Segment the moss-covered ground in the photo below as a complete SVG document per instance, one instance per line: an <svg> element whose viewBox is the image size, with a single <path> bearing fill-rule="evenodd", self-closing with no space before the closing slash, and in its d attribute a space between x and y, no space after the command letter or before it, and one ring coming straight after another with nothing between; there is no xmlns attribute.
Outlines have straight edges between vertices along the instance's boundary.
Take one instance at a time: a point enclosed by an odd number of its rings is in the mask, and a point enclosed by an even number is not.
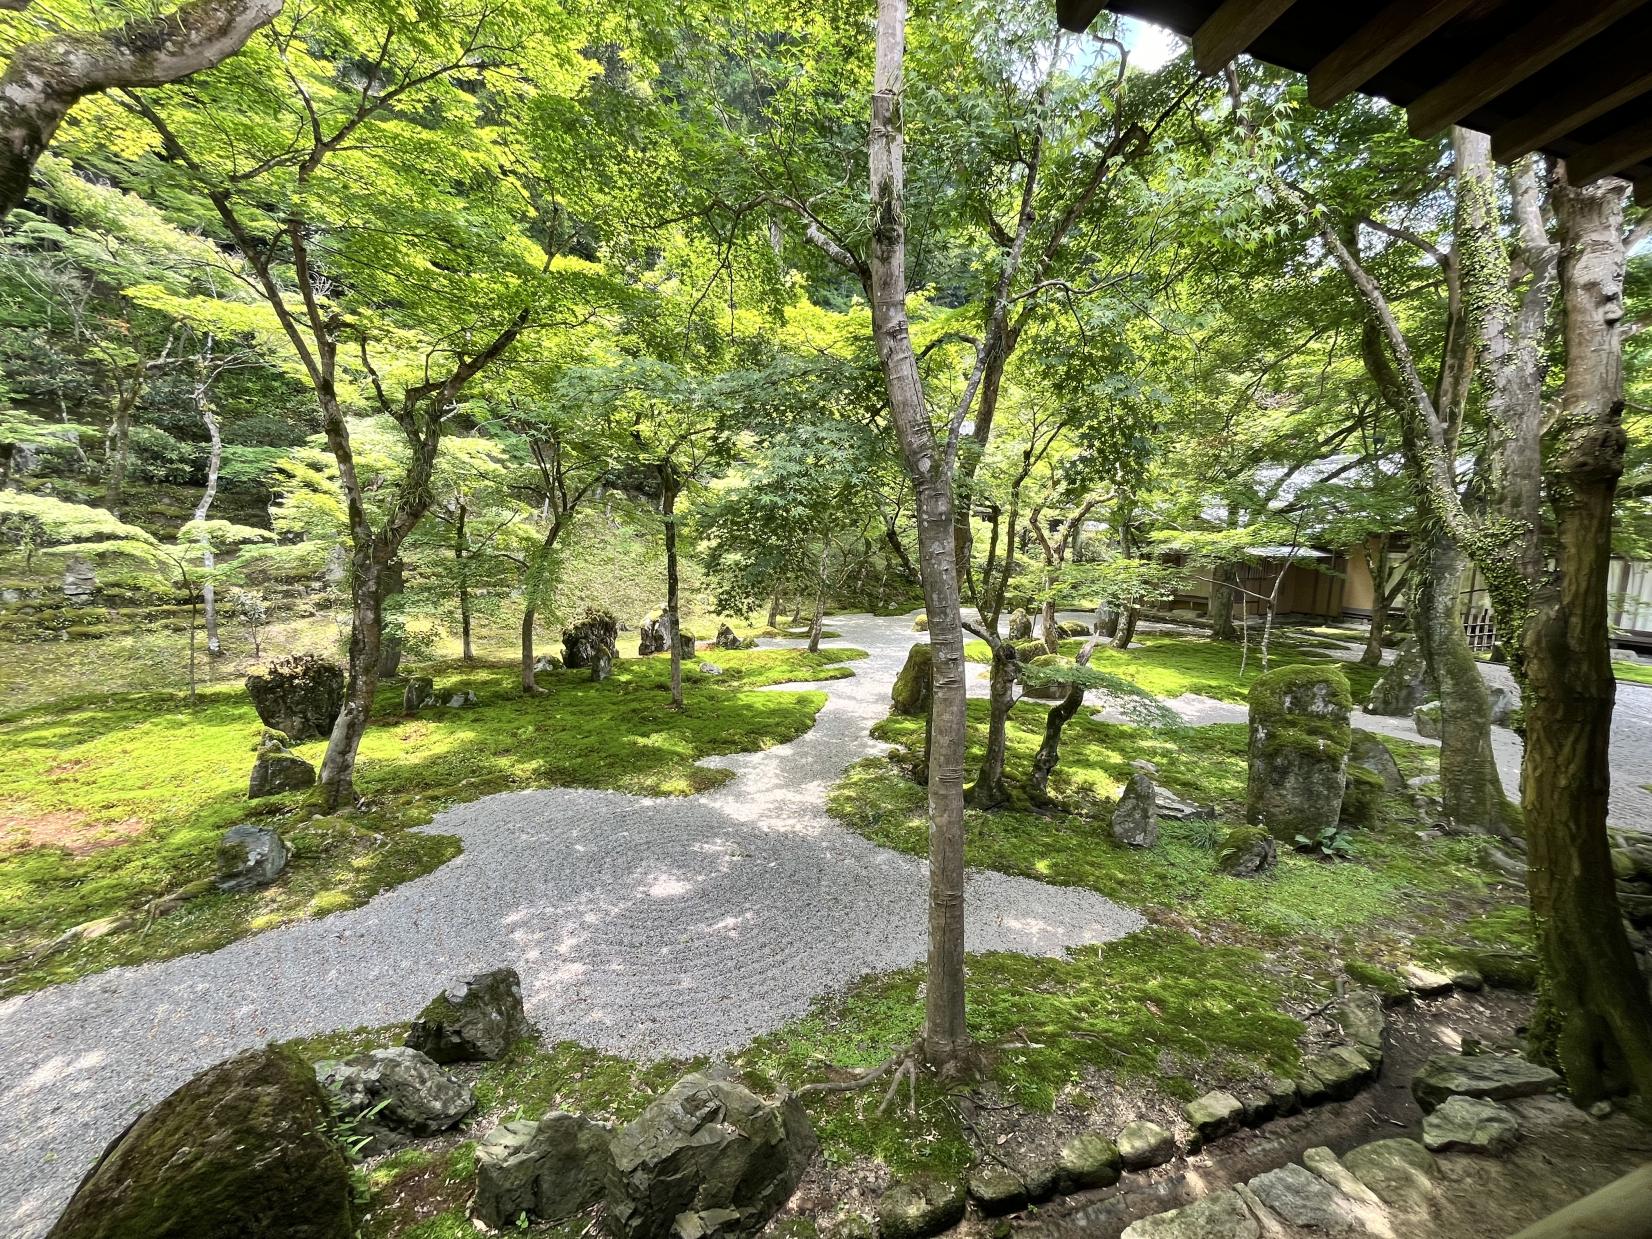
<svg viewBox="0 0 1652 1239"><path fill-rule="evenodd" d="M836 678L860 651L718 651L719 676L686 668L684 712L669 709L668 658L621 659L611 680L595 685L584 672L560 671L540 676L545 696L522 698L514 666L439 664L426 668L442 691L473 690L479 704L463 709L430 708L414 719L400 717L401 684L383 686L361 751L356 783L367 807L318 818L302 793L248 802L247 779L261 727L240 685L209 686L193 707L178 693L96 694L0 716L0 943L5 959L4 992L19 992L120 964L209 949L282 922L356 906L380 891L429 871L458 853L456 839L412 831L441 807L516 787L594 787L657 795L692 794L731 776L694 764L705 756L757 750L792 739L809 729L825 695L807 691L748 691L765 685ZM287 876L263 892L195 898L139 931L117 932L37 960L38 948L71 926L137 909L213 872L216 842L225 828L244 819L276 824L294 851ZM294 750L317 764L326 744L315 740Z"/></svg>

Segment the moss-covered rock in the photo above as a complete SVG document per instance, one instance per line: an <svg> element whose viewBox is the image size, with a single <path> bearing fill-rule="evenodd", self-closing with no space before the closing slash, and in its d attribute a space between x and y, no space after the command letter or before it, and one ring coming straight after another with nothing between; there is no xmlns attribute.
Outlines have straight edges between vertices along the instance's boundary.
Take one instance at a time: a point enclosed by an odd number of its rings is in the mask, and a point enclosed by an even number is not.
<svg viewBox="0 0 1652 1239"><path fill-rule="evenodd" d="M267 727L283 732L295 742L329 735L344 702L344 672L337 664L313 655L289 655L256 669L246 677L245 686L260 719Z"/></svg>
<svg viewBox="0 0 1652 1239"><path fill-rule="evenodd" d="M1277 844L1270 833L1258 827L1236 827L1228 832L1218 853L1218 869L1232 877L1253 877L1271 870L1277 865Z"/></svg>
<svg viewBox="0 0 1652 1239"><path fill-rule="evenodd" d="M897 713L909 716L924 716L928 711L932 688L932 647L925 641L913 645L901 670L894 683L892 694L894 708Z"/></svg>
<svg viewBox="0 0 1652 1239"><path fill-rule="evenodd" d="M1389 716L1407 716L1433 694L1434 688L1428 676L1425 661L1416 640L1413 636L1401 645L1394 660L1385 670L1370 692L1365 707L1368 714Z"/></svg>
<svg viewBox="0 0 1652 1239"><path fill-rule="evenodd" d="M929 627L927 614L917 616L913 621L912 631L917 632L927 632Z"/></svg>
<svg viewBox="0 0 1652 1239"><path fill-rule="evenodd" d="M341 1149L325 1134L329 1118L327 1103L310 1067L296 1053L272 1047L240 1054L201 1073L136 1120L107 1150L86 1176L50 1234L53 1239L132 1239L136 1237L235 1236L239 1239L351 1239L355 1235L349 1165Z"/></svg>
<svg viewBox="0 0 1652 1239"><path fill-rule="evenodd" d="M1345 765L1352 739L1349 719L1353 704L1348 682L1339 669L1309 666L1286 666L1259 677L1249 693L1249 760L1246 813L1249 824L1265 829L1277 839L1292 841L1299 835L1315 836L1339 820L1346 783Z"/></svg>
<svg viewBox="0 0 1652 1239"><path fill-rule="evenodd" d="M1380 818L1384 795L1383 781L1380 776L1363 767L1350 764L1345 769L1346 780L1338 820L1341 825L1363 827L1375 824Z"/></svg>

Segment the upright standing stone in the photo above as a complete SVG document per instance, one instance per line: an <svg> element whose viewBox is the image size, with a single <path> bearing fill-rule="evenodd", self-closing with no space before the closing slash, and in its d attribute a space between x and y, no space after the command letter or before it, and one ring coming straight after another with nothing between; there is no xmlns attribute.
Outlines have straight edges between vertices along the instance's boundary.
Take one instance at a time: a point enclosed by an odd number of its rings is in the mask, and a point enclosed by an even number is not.
<svg viewBox="0 0 1652 1239"><path fill-rule="evenodd" d="M525 1014L519 974L512 968L507 967L476 974L456 981L435 997L412 1023L404 1043L440 1063L464 1061L493 1061L502 1058L515 1043L533 1032Z"/></svg>
<svg viewBox="0 0 1652 1239"><path fill-rule="evenodd" d="M570 669L582 669L590 667L598 652L605 651L610 659L617 653L618 624L611 612L598 608L588 608L575 623L563 630L564 664Z"/></svg>
<svg viewBox="0 0 1652 1239"><path fill-rule="evenodd" d="M1410 637L1400 646L1393 663L1388 666L1374 686L1365 705L1366 714L1390 716L1407 716L1435 694L1434 686L1428 676L1425 662L1415 637Z"/></svg>
<svg viewBox="0 0 1652 1239"><path fill-rule="evenodd" d="M1158 827L1156 801L1157 789L1152 779L1145 773L1138 770L1131 775L1111 816L1111 827L1114 840L1122 845L1135 848L1152 848L1158 840Z"/></svg>
<svg viewBox="0 0 1652 1239"><path fill-rule="evenodd" d="M312 655L290 655L276 660L248 674L245 685L260 720L268 727L283 733L293 742L329 735L344 702L345 682L343 670L335 664Z"/></svg>
<svg viewBox="0 0 1652 1239"><path fill-rule="evenodd" d="M1347 680L1339 670L1307 666L1286 666L1261 676L1251 688L1249 700L1249 760L1246 820L1284 842L1294 842L1298 834L1312 836L1339 821L1346 784L1345 765L1351 742L1350 714L1353 705Z"/></svg>
<svg viewBox="0 0 1652 1239"><path fill-rule="evenodd" d="M928 642L921 642L913 645L909 651L906 661L896 679L892 691L893 706L897 713L909 716L924 716L928 713L932 681L932 649Z"/></svg>

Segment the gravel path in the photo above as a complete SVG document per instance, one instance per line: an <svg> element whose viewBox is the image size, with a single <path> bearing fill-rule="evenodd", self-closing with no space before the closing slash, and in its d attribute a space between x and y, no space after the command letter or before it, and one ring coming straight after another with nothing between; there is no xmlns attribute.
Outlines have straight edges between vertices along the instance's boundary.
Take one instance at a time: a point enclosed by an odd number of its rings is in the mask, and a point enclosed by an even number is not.
<svg viewBox="0 0 1652 1239"><path fill-rule="evenodd" d="M851 678L820 684L830 698L810 733L767 752L711 760L737 776L717 790L691 798L651 798L572 790L506 793L443 812L429 828L463 838L464 855L358 909L256 935L214 953L119 969L0 1003L0 1231L19 1239L42 1235L85 1169L134 1116L213 1061L266 1041L410 1019L451 976L507 963L521 970L529 1013L548 1040L570 1039L635 1057L713 1053L738 1047L804 1013L813 1000L866 974L916 963L925 955L927 865L875 846L826 817L824 795L848 764L881 748L866 733L887 712L889 687L912 640L910 620L833 617L844 643L870 652ZM968 948L1057 955L1068 946L1114 940L1144 924L1136 913L1086 891L977 871L969 878Z"/></svg>

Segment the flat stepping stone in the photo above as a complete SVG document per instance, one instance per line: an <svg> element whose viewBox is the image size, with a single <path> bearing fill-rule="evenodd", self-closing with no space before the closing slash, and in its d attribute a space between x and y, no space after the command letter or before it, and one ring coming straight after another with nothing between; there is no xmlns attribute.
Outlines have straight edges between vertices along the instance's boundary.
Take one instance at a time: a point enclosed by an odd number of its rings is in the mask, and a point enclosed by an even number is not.
<svg viewBox="0 0 1652 1239"><path fill-rule="evenodd" d="M1213 1091L1185 1105L1184 1114L1195 1135L1194 1147L1202 1147L1239 1129L1245 1108L1238 1098L1224 1091Z"/></svg>
<svg viewBox="0 0 1652 1239"><path fill-rule="evenodd" d="M1122 1162L1120 1151L1110 1139L1098 1132L1084 1132L1063 1145L1058 1157L1058 1189L1064 1193L1110 1186L1121 1178Z"/></svg>
<svg viewBox="0 0 1652 1239"><path fill-rule="evenodd" d="M876 1208L878 1235L884 1239L926 1239L957 1224L963 1218L966 1205L964 1189L958 1182L933 1177L924 1177L890 1187L879 1199Z"/></svg>
<svg viewBox="0 0 1652 1239"><path fill-rule="evenodd" d="M1425 1111L1432 1111L1454 1095L1493 1100L1507 1100L1549 1092L1561 1083L1556 1072L1514 1056L1488 1055L1459 1056L1437 1055L1427 1059L1412 1083L1412 1093Z"/></svg>
<svg viewBox="0 0 1652 1239"><path fill-rule="evenodd" d="M1407 987L1416 997L1427 998L1446 996L1454 991L1454 985L1449 975L1413 963L1403 966L1401 973Z"/></svg>
<svg viewBox="0 0 1652 1239"><path fill-rule="evenodd" d="M1425 1118L1422 1143L1432 1152L1462 1151L1500 1156L1512 1148L1520 1134L1519 1121L1513 1113L1495 1101L1458 1095L1450 1097Z"/></svg>
<svg viewBox="0 0 1652 1239"><path fill-rule="evenodd" d="M1254 1178L1246 1185L1259 1202L1290 1225L1331 1235L1364 1234L1349 1199L1324 1179L1301 1166L1292 1163Z"/></svg>
<svg viewBox="0 0 1652 1239"><path fill-rule="evenodd" d="M1433 1193L1433 1175L1438 1167L1433 1155L1417 1141L1401 1137L1372 1142L1352 1150L1341 1159L1348 1170L1386 1204L1395 1207L1418 1210L1424 1208Z"/></svg>
<svg viewBox="0 0 1652 1239"><path fill-rule="evenodd" d="M1028 1202L1028 1189L1021 1176L1000 1163L989 1161L979 1164L970 1171L967 1186L968 1195L984 1215L995 1216L1015 1212L1025 1207Z"/></svg>
<svg viewBox="0 0 1652 1239"><path fill-rule="evenodd" d="M1122 1234L1121 1239L1259 1239L1262 1233L1260 1224L1237 1192L1232 1190L1220 1190L1190 1205L1132 1223Z"/></svg>
<svg viewBox="0 0 1652 1239"><path fill-rule="evenodd" d="M1375 1193L1345 1167L1332 1150L1323 1145L1306 1150L1302 1157L1303 1165L1349 1199L1372 1206L1381 1206L1381 1200Z"/></svg>
<svg viewBox="0 0 1652 1239"><path fill-rule="evenodd" d="M1350 1046L1337 1046L1329 1050L1304 1057L1298 1072L1298 1083L1304 1105L1317 1105L1329 1101L1340 1101L1352 1098L1375 1074L1375 1068L1364 1055Z"/></svg>

